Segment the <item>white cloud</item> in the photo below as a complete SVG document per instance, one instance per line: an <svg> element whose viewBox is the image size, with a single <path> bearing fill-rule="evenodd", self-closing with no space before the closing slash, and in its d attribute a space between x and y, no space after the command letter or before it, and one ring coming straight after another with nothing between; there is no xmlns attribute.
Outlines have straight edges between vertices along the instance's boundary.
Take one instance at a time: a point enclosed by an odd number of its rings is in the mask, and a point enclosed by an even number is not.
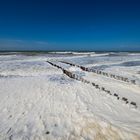
<svg viewBox="0 0 140 140"><path fill-rule="evenodd" d="M48 42L42 41L34 41L22 40L18 40L14 39L16 40L8 39L0 39L0 50L32 50L43 49L47 49L48 44L49 46Z"/></svg>
<svg viewBox="0 0 140 140"><path fill-rule="evenodd" d="M43 45L48 45L48 42L39 41L35 41L35 43Z"/></svg>

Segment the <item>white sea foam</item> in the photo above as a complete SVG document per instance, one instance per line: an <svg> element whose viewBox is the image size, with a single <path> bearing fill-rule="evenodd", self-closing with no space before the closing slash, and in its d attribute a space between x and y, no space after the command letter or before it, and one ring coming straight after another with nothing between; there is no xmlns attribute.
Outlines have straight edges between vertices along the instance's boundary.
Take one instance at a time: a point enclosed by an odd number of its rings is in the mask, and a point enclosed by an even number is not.
<svg viewBox="0 0 140 140"><path fill-rule="evenodd" d="M0 140L44 140L48 139L55 140L64 140L68 139L73 140L93 140L91 139L100 140L118 140L122 139L127 140L136 140L140 139L140 92L139 94L140 88L138 85L132 85L98 75L82 71L79 68L60 63L59 60L63 60L85 66L89 65L92 66L96 65L101 66L99 65L110 63L108 68L105 68L104 71L111 72L117 74L121 74L129 78L136 78L137 82L140 78L140 74L138 74L140 66L124 67L126 66L113 66L112 64L123 62L140 60L140 54L134 55L110 57L104 54L100 55L84 56L68 56L58 57L54 56L50 58L47 55L43 56L28 56L16 55L0 56L0 130ZM74 73L78 74L89 81L94 82L109 89L110 91L115 92L121 97L125 96L131 101L135 101L138 106L137 110L121 101L118 100L112 96L108 96L103 92L96 89L92 86L70 78L63 74L61 70L54 67L47 63L46 60L50 60L64 68Z"/></svg>

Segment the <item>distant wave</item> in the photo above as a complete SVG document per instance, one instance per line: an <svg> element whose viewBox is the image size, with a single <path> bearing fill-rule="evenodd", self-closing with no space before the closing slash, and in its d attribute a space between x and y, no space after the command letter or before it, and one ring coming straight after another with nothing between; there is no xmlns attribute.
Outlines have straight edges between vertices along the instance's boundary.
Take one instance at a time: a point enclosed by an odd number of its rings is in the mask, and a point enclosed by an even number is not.
<svg viewBox="0 0 140 140"><path fill-rule="evenodd" d="M64 52L50 52L48 53L57 54L68 54L81 55L86 55L95 54L95 52L75 52L68 51Z"/></svg>

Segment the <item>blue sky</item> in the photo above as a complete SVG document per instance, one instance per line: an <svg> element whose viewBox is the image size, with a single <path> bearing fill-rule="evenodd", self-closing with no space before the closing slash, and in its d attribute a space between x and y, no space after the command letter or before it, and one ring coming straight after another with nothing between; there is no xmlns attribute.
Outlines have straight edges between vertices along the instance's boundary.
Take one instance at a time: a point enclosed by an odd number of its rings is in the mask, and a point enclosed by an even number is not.
<svg viewBox="0 0 140 140"><path fill-rule="evenodd" d="M140 0L27 0L22 1L16 0L6 0L4 1L0 1L0 50L79 50L81 51L86 50L113 51L126 51L130 50L135 51L140 51Z"/></svg>

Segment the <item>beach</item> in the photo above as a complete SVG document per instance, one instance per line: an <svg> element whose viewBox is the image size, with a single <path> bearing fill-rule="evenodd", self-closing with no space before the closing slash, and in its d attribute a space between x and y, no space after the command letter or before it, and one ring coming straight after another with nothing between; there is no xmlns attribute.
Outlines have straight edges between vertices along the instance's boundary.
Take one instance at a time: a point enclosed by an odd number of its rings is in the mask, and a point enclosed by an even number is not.
<svg viewBox="0 0 140 140"><path fill-rule="evenodd" d="M13 53L0 54L0 140L139 140L140 138L140 60L140 53L120 52L75 52L27 53L18 52Z"/></svg>

